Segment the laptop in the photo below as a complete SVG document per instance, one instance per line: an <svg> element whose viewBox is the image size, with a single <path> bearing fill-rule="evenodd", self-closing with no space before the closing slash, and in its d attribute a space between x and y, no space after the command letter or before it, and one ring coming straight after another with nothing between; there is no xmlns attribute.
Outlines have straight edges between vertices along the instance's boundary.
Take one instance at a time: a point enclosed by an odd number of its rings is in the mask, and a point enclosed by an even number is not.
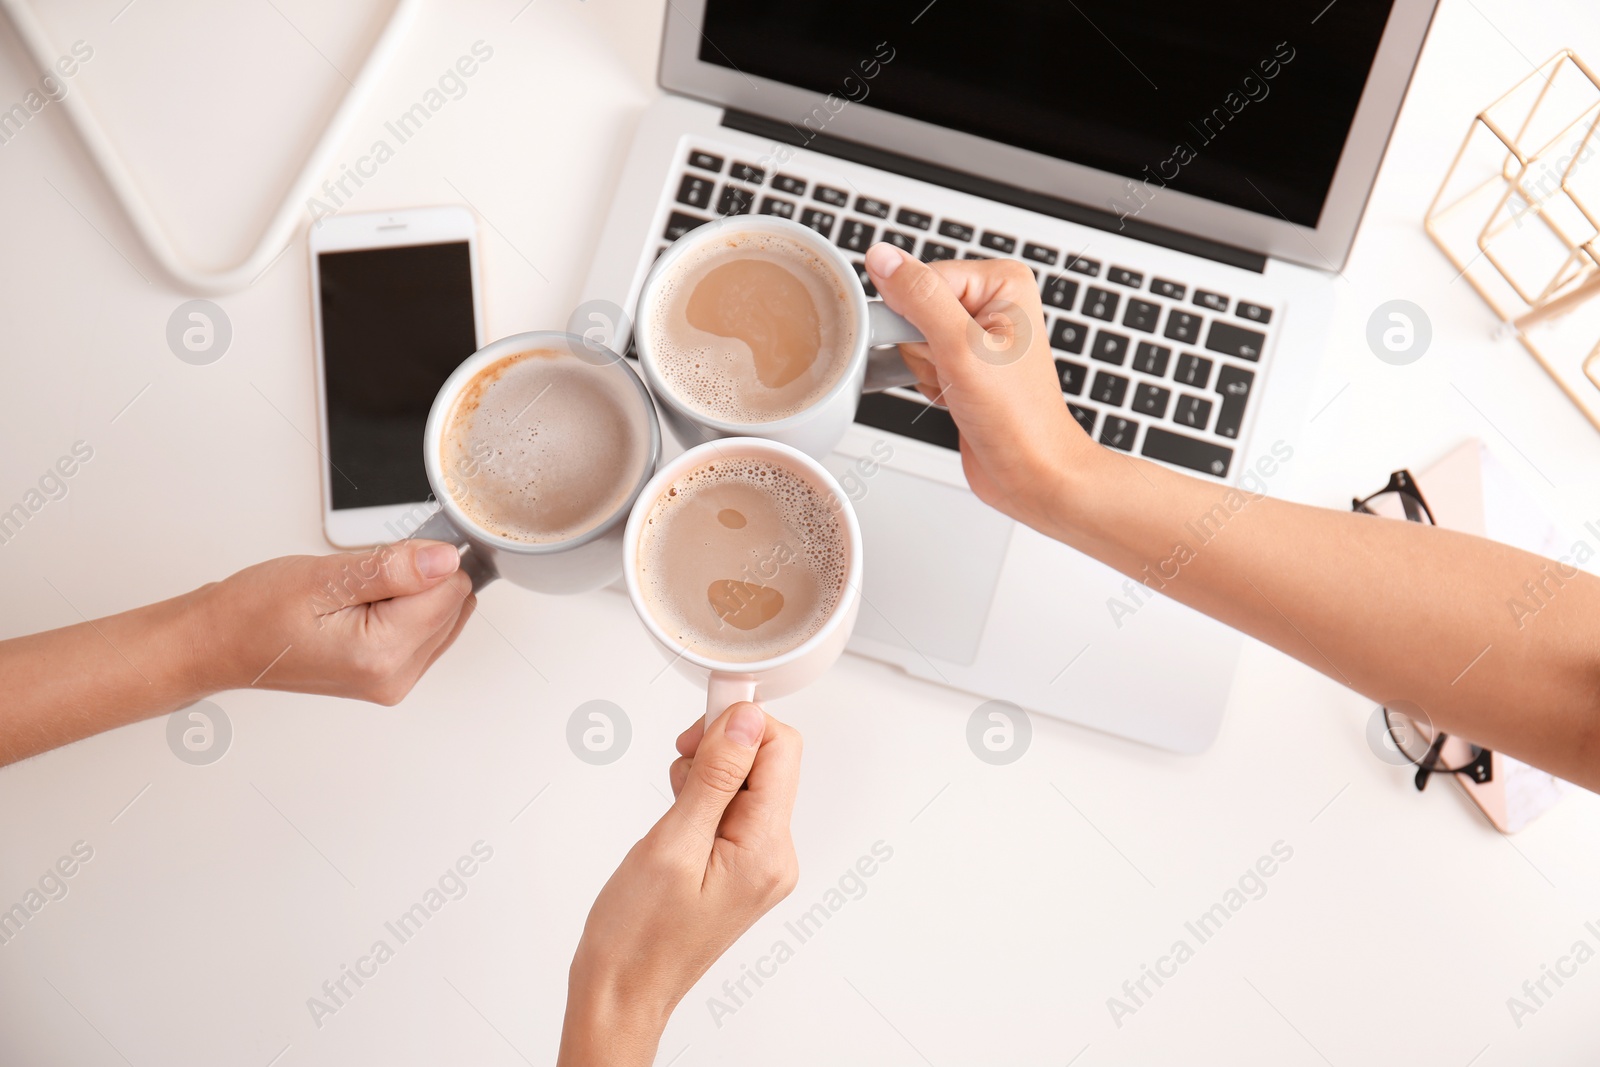
<svg viewBox="0 0 1600 1067"><path fill-rule="evenodd" d="M667 9L658 100L641 116L584 290L585 307L633 307L648 268L667 243L713 218L744 213L782 214L828 235L858 268L869 245L886 240L925 260L1008 256L1031 266L1039 282L1065 406L1102 446L1155 460L1215 482L1279 492L1288 482L1339 280L1437 0L1317 0L1309 4L1021 3L1016 0L752 4L734 0L672 0ZM827 463L852 495L864 531L866 575L852 650L945 686L1180 753L1202 752L1219 730L1243 639L1235 632L986 507L966 488L952 419L912 390L864 397L855 423ZM1226 516L1195 517L1193 549L1220 532ZM626 316L599 327L618 351L629 347Z"/></svg>

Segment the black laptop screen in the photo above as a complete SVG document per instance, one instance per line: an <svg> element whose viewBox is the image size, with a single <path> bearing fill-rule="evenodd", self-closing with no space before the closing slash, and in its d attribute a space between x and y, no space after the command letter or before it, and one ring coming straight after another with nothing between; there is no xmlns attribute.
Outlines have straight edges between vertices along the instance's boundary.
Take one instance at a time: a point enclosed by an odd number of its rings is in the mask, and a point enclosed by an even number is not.
<svg viewBox="0 0 1600 1067"><path fill-rule="evenodd" d="M1139 3L1128 0L788 0L784 3L708 0L699 55L701 60L835 97L827 107L788 119L803 133L822 133L842 101L859 103L1113 173L1131 180L1117 200L1095 206L1120 213L1136 211L1166 188L1308 226L1317 224L1393 0L1247 0L1218 3ZM1005 181L975 160L972 171Z"/></svg>

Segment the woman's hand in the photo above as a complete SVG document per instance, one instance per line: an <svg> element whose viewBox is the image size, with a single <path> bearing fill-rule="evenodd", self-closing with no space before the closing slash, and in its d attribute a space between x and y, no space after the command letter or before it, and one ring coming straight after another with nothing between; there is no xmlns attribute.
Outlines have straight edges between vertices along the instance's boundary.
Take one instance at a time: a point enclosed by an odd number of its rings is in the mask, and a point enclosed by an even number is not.
<svg viewBox="0 0 1600 1067"><path fill-rule="evenodd" d="M790 819L798 786L801 736L750 702L733 705L705 731L698 721L680 736L670 775L676 803L630 851L594 903L571 968L568 1001L559 1061L562 1067L649 1065L671 1011L691 987L746 930L793 889L799 872L790 835Z"/></svg>
<svg viewBox="0 0 1600 1067"><path fill-rule="evenodd" d="M180 709L220 690L255 687L352 697L392 705L400 701L434 660L454 641L475 605L455 547L438 543L408 541L366 552L273 559L178 597L94 621L0 642L0 691L6 694L5 716L0 716L0 766L121 725Z"/></svg>
<svg viewBox="0 0 1600 1067"><path fill-rule="evenodd" d="M890 244L877 244L867 251L865 265L886 304L921 330L928 343L899 346L924 395L948 408L958 427L964 471L975 494L991 506L1050 535L1057 534L1062 477L1071 467L1099 460L1104 451L1093 444L1070 415L1063 400L1045 328L1037 281L1028 267L1011 260L952 260L925 264Z"/></svg>
<svg viewBox="0 0 1600 1067"><path fill-rule="evenodd" d="M351 697L391 706L403 699L430 665L452 644L476 605L467 575L459 570L459 554L453 546L431 541L404 541L367 551L318 556L283 557L252 566L198 592L203 620L199 640L217 675L209 689L253 687Z"/></svg>

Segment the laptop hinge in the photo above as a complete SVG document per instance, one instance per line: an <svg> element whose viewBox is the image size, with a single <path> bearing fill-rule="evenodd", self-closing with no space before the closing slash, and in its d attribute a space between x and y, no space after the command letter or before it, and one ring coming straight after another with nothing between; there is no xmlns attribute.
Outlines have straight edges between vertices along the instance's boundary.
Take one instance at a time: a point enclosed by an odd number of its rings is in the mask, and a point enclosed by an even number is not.
<svg viewBox="0 0 1600 1067"><path fill-rule="evenodd" d="M722 124L727 128L877 168L1079 224L1113 232L1142 241L1263 274L1267 260L1265 256L1135 219L1119 219L1115 214L834 136L797 129L792 125L734 109L724 109Z"/></svg>

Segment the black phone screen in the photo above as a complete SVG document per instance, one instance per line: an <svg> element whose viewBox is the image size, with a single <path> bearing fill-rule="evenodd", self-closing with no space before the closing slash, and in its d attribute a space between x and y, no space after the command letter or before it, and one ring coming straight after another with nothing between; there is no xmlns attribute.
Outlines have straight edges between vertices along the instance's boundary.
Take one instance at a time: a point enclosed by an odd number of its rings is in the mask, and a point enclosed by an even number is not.
<svg viewBox="0 0 1600 1067"><path fill-rule="evenodd" d="M414 503L430 497L422 456L425 423L434 397L450 373L477 349L469 245L464 242L330 252L319 254L320 294L329 451L327 475L334 509Z"/></svg>

